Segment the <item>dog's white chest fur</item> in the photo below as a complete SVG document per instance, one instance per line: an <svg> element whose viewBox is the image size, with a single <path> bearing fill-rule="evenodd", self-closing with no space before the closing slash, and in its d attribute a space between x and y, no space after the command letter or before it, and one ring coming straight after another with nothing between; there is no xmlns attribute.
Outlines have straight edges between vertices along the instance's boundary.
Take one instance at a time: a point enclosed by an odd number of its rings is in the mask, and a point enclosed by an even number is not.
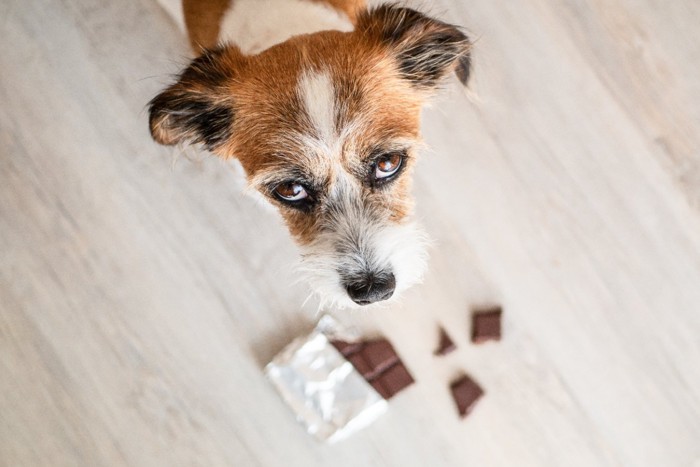
<svg viewBox="0 0 700 467"><path fill-rule="evenodd" d="M307 34L325 30L351 31L354 27L346 15L324 3L307 0L233 0L221 23L219 42L230 42L236 44L245 54L254 54L299 34Z"/></svg>

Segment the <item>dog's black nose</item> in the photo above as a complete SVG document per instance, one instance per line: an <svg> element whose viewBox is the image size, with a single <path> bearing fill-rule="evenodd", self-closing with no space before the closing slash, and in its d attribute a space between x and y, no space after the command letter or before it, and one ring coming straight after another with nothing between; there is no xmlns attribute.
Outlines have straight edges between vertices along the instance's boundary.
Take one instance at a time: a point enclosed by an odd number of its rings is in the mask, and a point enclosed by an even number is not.
<svg viewBox="0 0 700 467"><path fill-rule="evenodd" d="M354 280L348 283L346 287L348 294L353 301L360 305L365 305L389 299L393 294L396 284L395 277L392 273L378 275L368 274L359 279Z"/></svg>

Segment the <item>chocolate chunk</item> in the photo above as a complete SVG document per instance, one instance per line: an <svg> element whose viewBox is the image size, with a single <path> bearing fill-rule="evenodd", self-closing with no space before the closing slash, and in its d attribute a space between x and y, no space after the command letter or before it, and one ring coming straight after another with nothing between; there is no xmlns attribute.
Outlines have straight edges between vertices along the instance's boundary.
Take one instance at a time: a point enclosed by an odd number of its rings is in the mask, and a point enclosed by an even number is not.
<svg viewBox="0 0 700 467"><path fill-rule="evenodd" d="M368 383L376 390L383 399L389 399L393 396L387 391L389 390L385 389L380 380L376 379Z"/></svg>
<svg viewBox="0 0 700 467"><path fill-rule="evenodd" d="M363 344L359 342L349 342L341 340L334 340L330 342L342 355L346 357L355 353L361 349Z"/></svg>
<svg viewBox="0 0 700 467"><path fill-rule="evenodd" d="M482 311L476 311L472 316L472 328L471 339L473 343L482 343L491 340L500 340L501 336L501 319L502 311L501 307L497 307Z"/></svg>
<svg viewBox="0 0 700 467"><path fill-rule="evenodd" d="M484 392L479 385L466 375L463 375L451 384L450 387L454 401L455 401L460 417L464 418L469 414L479 399L483 396Z"/></svg>
<svg viewBox="0 0 700 467"><path fill-rule="evenodd" d="M444 328L440 327L439 332L440 330L439 345L434 354L442 356L454 351L456 347L454 343L450 338L444 329Z"/></svg>
<svg viewBox="0 0 700 467"><path fill-rule="evenodd" d="M379 339L366 342L365 345L361 351L372 370L371 374L367 375L370 380L371 379L392 366L399 361L399 357L391 344L385 339Z"/></svg>
<svg viewBox="0 0 700 467"><path fill-rule="evenodd" d="M346 357L348 361L350 361L357 371L366 379L370 379L370 377L374 375L374 369L368 362L363 352L360 351Z"/></svg>
<svg viewBox="0 0 700 467"><path fill-rule="evenodd" d="M414 381L389 341L384 338L353 343L337 340L330 342L334 346L376 390L383 398L388 399L392 397Z"/></svg>
<svg viewBox="0 0 700 467"><path fill-rule="evenodd" d="M400 361L378 376L373 380L370 383L377 391L380 395L386 399L390 399L391 398L414 382L415 381L401 361Z"/></svg>

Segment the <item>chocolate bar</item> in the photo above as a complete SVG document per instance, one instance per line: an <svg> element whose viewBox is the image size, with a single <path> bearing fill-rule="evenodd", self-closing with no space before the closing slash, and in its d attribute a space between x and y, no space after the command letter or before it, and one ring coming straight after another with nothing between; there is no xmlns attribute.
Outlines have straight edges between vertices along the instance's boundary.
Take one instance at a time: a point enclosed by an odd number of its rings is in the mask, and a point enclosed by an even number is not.
<svg viewBox="0 0 700 467"><path fill-rule="evenodd" d="M477 402L484 394L484 392L479 385L466 375L463 375L452 383L450 386L451 392L459 413L460 417L464 418L469 414Z"/></svg>
<svg viewBox="0 0 700 467"><path fill-rule="evenodd" d="M366 377L371 380L388 370L397 363L399 362L399 357L391 344L385 339L377 339L379 340L367 341L362 351L362 352L368 364L372 368L372 372Z"/></svg>
<svg viewBox="0 0 700 467"><path fill-rule="evenodd" d="M265 371L268 378L276 388L282 398L294 412L295 416L305 427L307 432L329 442L336 441L371 423L387 409L387 402L346 359L343 355L338 354L338 343L331 345L326 332L340 328L330 316L324 316L311 334L297 338L275 357L266 367ZM353 344L343 350L347 352L352 351Z"/></svg>
<svg viewBox="0 0 700 467"><path fill-rule="evenodd" d="M491 309L480 311L476 311L472 316L472 328L471 339L473 343L482 343L491 340L501 340L501 321L502 311L501 307L496 307Z"/></svg>
<svg viewBox="0 0 700 467"><path fill-rule="evenodd" d="M389 399L414 382L412 377L402 362L397 362L395 365L373 379L370 383L375 390L385 399Z"/></svg>
<svg viewBox="0 0 700 467"><path fill-rule="evenodd" d="M331 341L332 345L352 363L355 368L375 389L385 399L389 399L415 381L399 358L391 343L385 338L378 339L351 343L340 340Z"/></svg>

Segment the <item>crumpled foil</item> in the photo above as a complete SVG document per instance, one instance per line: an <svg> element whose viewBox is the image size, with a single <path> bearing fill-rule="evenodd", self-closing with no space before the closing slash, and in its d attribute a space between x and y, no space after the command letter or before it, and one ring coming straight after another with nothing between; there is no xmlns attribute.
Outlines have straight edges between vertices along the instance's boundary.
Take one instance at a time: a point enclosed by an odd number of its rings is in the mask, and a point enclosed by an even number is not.
<svg viewBox="0 0 700 467"><path fill-rule="evenodd" d="M342 332L333 318L325 315L319 322L315 330L307 336L296 339L274 358L266 367L266 375L309 433L325 441L334 442L370 424L386 410L387 403L367 382L354 367L330 342L330 337L336 338Z"/></svg>

